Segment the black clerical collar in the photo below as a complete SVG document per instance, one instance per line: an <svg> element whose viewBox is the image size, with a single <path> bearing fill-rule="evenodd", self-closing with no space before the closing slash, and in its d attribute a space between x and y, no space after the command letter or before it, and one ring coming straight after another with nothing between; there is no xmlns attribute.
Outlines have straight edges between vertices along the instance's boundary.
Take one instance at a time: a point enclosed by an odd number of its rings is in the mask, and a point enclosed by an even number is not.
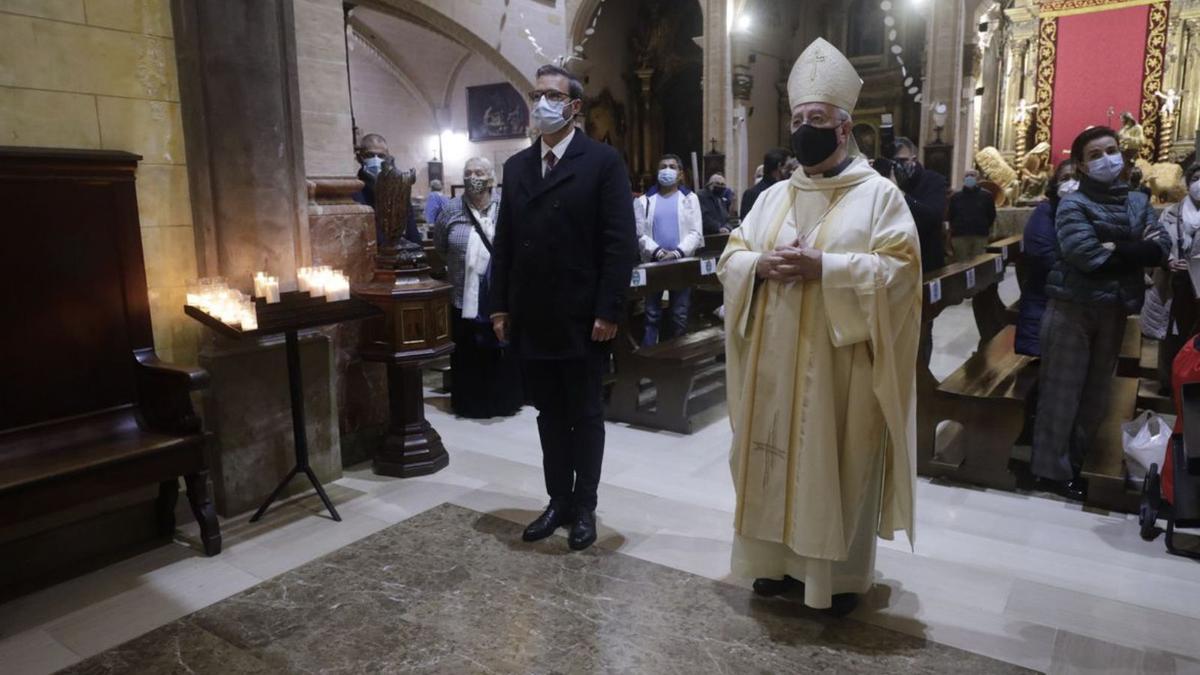
<svg viewBox="0 0 1200 675"><path fill-rule="evenodd" d="M853 162L854 158L853 156L848 155L843 161L833 168L823 173L822 176L826 178L830 178L835 177L841 173Z"/></svg>

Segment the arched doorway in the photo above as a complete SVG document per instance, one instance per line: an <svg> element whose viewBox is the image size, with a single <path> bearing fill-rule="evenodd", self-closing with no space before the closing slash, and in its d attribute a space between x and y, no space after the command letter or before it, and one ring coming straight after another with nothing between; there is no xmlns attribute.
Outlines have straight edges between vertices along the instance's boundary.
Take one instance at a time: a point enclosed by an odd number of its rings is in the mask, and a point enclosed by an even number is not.
<svg viewBox="0 0 1200 675"><path fill-rule="evenodd" d="M666 152L682 156L691 180L690 155L702 156L705 150L703 135L703 53L697 41L703 34L703 12L697 0L606 0L592 34L586 35L600 1L585 2L573 22L573 43L579 44L587 37L580 59L568 65L584 80L587 103L588 134L615 146L624 154L635 182L644 184L653 174L660 156Z"/></svg>

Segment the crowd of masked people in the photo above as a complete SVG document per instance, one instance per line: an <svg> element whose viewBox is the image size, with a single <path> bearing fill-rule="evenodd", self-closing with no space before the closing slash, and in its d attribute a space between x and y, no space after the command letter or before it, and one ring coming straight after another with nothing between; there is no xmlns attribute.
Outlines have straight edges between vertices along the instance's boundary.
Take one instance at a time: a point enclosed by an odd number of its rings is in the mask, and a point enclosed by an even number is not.
<svg viewBox="0 0 1200 675"><path fill-rule="evenodd" d="M1025 226L1020 302L1015 345L1016 352L1041 358L1031 470L1045 488L1082 500L1087 488L1080 475L1085 454L1099 427L1116 366L1127 317L1140 313L1143 333L1160 343L1158 369L1163 390L1168 390L1172 359L1195 330L1198 311L1187 262L1200 254L1200 163L1184 172L1189 194L1157 215L1146 193L1131 188L1132 161L1121 152L1116 131L1095 126L1080 133L1048 182L1046 200L1036 207ZM519 366L494 335L487 305L490 260L499 200L494 168L488 159L476 157L465 162L462 197L445 198L440 183L433 185L425 207L434 245L446 261L447 279L453 286L453 410L463 417L483 418L516 414L524 400ZM689 190L680 157L664 154L648 188L632 192L641 262L667 261L691 256L702 246L706 235L730 232L765 190L790 176L797 162L789 150L771 149L755 171L755 182L738 201L721 173L710 175L700 191ZM950 192L946 178L922 166L916 144L898 137L888 176L901 189L917 226L925 273L985 253L997 218L994 200L973 169L964 173L961 190ZM665 306L647 302L641 345L648 346L687 331L691 288L670 289ZM365 183L387 154L380 138L371 137L360 151Z"/></svg>
<svg viewBox="0 0 1200 675"><path fill-rule="evenodd" d="M1088 488L1080 472L1102 421L1115 372L1128 317L1140 314L1144 334L1159 341L1159 378L1164 391L1170 390L1171 363L1188 337L1196 333L1196 298L1188 272L1188 260L1200 253L1195 247L1200 221L1200 164L1184 172L1189 194L1157 215L1148 193L1138 189L1133 158L1123 154L1115 130L1093 126L1080 133L1071 144L1070 157L1056 166L1047 187L1046 200L1036 207L1024 228L1021 291L1015 341L1016 352L1040 358L1030 469L1040 487L1082 501ZM996 219L994 196L980 186L976 171L965 172L962 189L946 197L945 180L909 158L916 154L909 141L897 141L897 172L919 231L925 272L945 266L947 252L953 261L967 260L984 253Z"/></svg>

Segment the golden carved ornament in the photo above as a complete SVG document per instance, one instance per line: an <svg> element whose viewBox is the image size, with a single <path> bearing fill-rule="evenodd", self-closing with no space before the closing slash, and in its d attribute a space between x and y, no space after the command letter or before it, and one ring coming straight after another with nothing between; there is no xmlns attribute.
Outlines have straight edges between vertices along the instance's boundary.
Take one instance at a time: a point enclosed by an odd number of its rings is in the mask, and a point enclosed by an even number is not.
<svg viewBox="0 0 1200 675"><path fill-rule="evenodd" d="M1159 114L1156 93L1161 90L1164 77L1164 67L1169 13L1167 2L1158 2L1150 6L1147 34L1142 86L1141 121L1148 141L1142 147L1138 156L1149 161L1154 157L1154 140L1158 135Z"/></svg>
<svg viewBox="0 0 1200 675"><path fill-rule="evenodd" d="M1040 21L1037 60L1036 93L1036 143L1050 142L1056 65L1056 47L1058 32L1057 18L1051 18Z"/></svg>

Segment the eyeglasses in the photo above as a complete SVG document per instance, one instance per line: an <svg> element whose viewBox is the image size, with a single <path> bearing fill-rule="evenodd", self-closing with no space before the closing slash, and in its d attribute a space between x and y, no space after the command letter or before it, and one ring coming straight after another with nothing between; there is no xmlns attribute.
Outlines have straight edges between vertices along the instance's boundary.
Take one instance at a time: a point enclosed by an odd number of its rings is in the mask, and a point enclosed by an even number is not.
<svg viewBox="0 0 1200 675"><path fill-rule="evenodd" d="M551 102L557 103L571 100L570 95L555 89L547 89L545 90L533 90L527 93L529 101L535 103L545 96Z"/></svg>

